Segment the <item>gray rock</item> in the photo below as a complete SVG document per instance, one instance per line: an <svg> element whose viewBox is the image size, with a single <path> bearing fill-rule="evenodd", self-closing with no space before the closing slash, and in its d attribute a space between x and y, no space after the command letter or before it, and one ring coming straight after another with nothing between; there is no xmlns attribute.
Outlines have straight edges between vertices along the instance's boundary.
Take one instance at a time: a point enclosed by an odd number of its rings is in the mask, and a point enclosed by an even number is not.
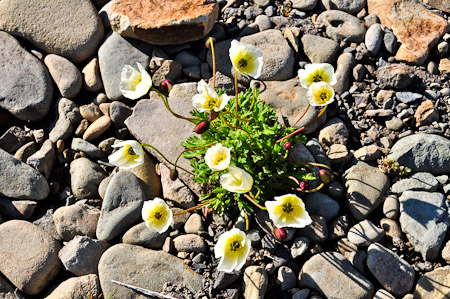
<svg viewBox="0 0 450 299"><path fill-rule="evenodd" d="M70 166L71 184L71 188L74 195L75 196L80 199L87 198L99 198L98 191L98 187L101 182L106 176L104 170L97 164L93 162L86 158L82 157L71 162Z"/></svg>
<svg viewBox="0 0 450 299"><path fill-rule="evenodd" d="M315 35L303 35L301 39L302 45L303 45L303 49L306 55L312 63L334 63L337 54L339 50L339 44L335 41L330 39Z"/></svg>
<svg viewBox="0 0 450 299"><path fill-rule="evenodd" d="M376 77L380 82L380 88L384 88L403 89L407 87L412 83L413 79L410 75L411 70L409 66L404 65L400 64L392 64L379 68L375 73Z"/></svg>
<svg viewBox="0 0 450 299"><path fill-rule="evenodd" d="M8 199L4 199L0 198L0 208L2 212L2 216L7 220L12 219L29 220L32 215L37 205L37 202L33 201L26 200L22 200L12 201Z"/></svg>
<svg viewBox="0 0 450 299"><path fill-rule="evenodd" d="M60 207L54 212L53 217L56 229L61 238L66 241L70 241L76 236L80 235L95 238L97 223L99 219L100 212L98 209L86 204L75 204L68 206Z"/></svg>
<svg viewBox="0 0 450 299"><path fill-rule="evenodd" d="M313 10L316 6L318 2L318 0L292 0L292 6L294 9L298 9L304 11L306 11Z"/></svg>
<svg viewBox="0 0 450 299"><path fill-rule="evenodd" d="M48 233L55 239L59 241L63 240L62 239L58 233L54 222L53 217L54 214L52 209L48 209L44 215L33 222L36 225Z"/></svg>
<svg viewBox="0 0 450 299"><path fill-rule="evenodd" d="M330 146L334 144L341 144L346 145L349 137L348 129L347 128L341 119L335 117L328 120L319 132L318 141L322 144L326 146Z"/></svg>
<svg viewBox="0 0 450 299"><path fill-rule="evenodd" d="M68 99L64 98L60 98L58 101L58 114L56 122L52 125L51 130L49 134L49 138L52 142L56 143L60 139L64 140L68 138L72 133L76 124L81 121L81 117L78 105Z"/></svg>
<svg viewBox="0 0 450 299"><path fill-rule="evenodd" d="M144 163L138 166L129 169L129 171L133 173L140 181L145 194L146 199L152 199L157 196L160 196L161 192L161 181L159 176L156 172L156 165L150 157L146 154L144 154Z"/></svg>
<svg viewBox="0 0 450 299"><path fill-rule="evenodd" d="M108 249L101 257L98 268L101 285L105 298L109 298L117 288L117 284L110 281L113 279L119 281L125 281L129 284L141 287L159 293L163 292L163 285L169 281L173 285L185 285L191 292L196 293L202 290L202 277L190 269L182 260L162 251L156 251L138 246L123 244L118 244ZM121 298L130 298L143 299L148 297L136 294L136 292L128 288L120 287L114 297Z"/></svg>
<svg viewBox="0 0 450 299"><path fill-rule="evenodd" d="M439 193L434 193L419 191L405 191L399 199L400 203L400 216L399 220L401 225L402 231L404 232L416 251L420 253L425 260L430 261L437 257L445 239L446 232L449 226L449 206L443 194Z"/></svg>
<svg viewBox="0 0 450 299"><path fill-rule="evenodd" d="M189 218L190 214L189 212L174 216L171 224L171 228L174 230L180 230ZM174 208L171 208L172 213L175 214L183 211L185 210L176 207L172 207Z"/></svg>
<svg viewBox="0 0 450 299"><path fill-rule="evenodd" d="M347 237L349 241L358 246L368 246L373 243L380 241L384 237L385 231L382 229L377 227L369 220L363 220L352 227L349 231Z"/></svg>
<svg viewBox="0 0 450 299"><path fill-rule="evenodd" d="M111 31L110 16L110 9L113 2L111 1L110 1L104 5L99 11L99 17L101 18L103 25L105 33L106 34Z"/></svg>
<svg viewBox="0 0 450 299"><path fill-rule="evenodd" d="M11 126L0 138L0 148L11 154L12 154L23 145L27 142L31 141L31 136L25 132L25 131L20 128L16 126Z"/></svg>
<svg viewBox="0 0 450 299"><path fill-rule="evenodd" d="M387 291L383 289L379 289L374 295L373 299L395 299L395 297ZM406 296L403 298L407 299Z"/></svg>
<svg viewBox="0 0 450 299"><path fill-rule="evenodd" d="M119 101L116 101L111 103L109 110L109 115L114 125L117 129L125 128L125 126L124 122L132 113L132 108L125 104Z"/></svg>
<svg viewBox="0 0 450 299"><path fill-rule="evenodd" d="M433 175L429 173L423 172L419 172L406 179L403 179L397 182L392 186L391 191L394 193L400 194L404 192L409 190L414 191L426 191L433 192L438 189L439 183Z"/></svg>
<svg viewBox="0 0 450 299"><path fill-rule="evenodd" d="M306 144L307 149L309 150L314 157L315 161L318 163L323 164L331 168L331 166L329 162L325 151L322 147L317 138L310 138Z"/></svg>
<svg viewBox="0 0 450 299"><path fill-rule="evenodd" d="M147 227L145 223L141 223L132 227L124 234L122 238L122 242L126 244L137 245L156 250L162 249L165 240L169 235L169 231L159 234L161 233L154 232Z"/></svg>
<svg viewBox="0 0 450 299"><path fill-rule="evenodd" d="M301 289L293 294L292 299L305 299L309 298L310 292L310 290L308 289ZM318 296L313 296L316 297ZM317 299L319 299L318 297Z"/></svg>
<svg viewBox="0 0 450 299"><path fill-rule="evenodd" d="M392 219L396 219L399 213L400 207L400 205L398 199L395 195L389 195L386 199L383 205L383 212L386 217Z"/></svg>
<svg viewBox="0 0 450 299"><path fill-rule="evenodd" d="M74 138L72 139L71 148L73 150L82 152L95 159L99 159L104 157L104 152L102 151L96 146L91 143L84 140L80 138Z"/></svg>
<svg viewBox="0 0 450 299"><path fill-rule="evenodd" d="M51 75L59 90L62 97L71 99L77 95L81 89L82 85L82 77L80 72L74 64L67 59L63 57L54 54L50 54L45 57L44 62L48 69Z"/></svg>
<svg viewBox="0 0 450 299"><path fill-rule="evenodd" d="M393 116L395 117L393 117L385 122L386 128L393 131L400 131L403 126L403 123L401 119L397 117Z"/></svg>
<svg viewBox="0 0 450 299"><path fill-rule="evenodd" d="M1 1L0 8L0 30L5 31L22 38L30 42L36 47L44 52L57 54L65 57L76 63L81 62L94 54L103 37L104 32L102 23L94 6L90 1L84 0L67 3L67 1L59 0L43 3L39 1L16 0Z"/></svg>
<svg viewBox="0 0 450 299"><path fill-rule="evenodd" d="M270 107L277 110L277 115L279 123L289 126L293 125L305 111L309 105L309 101L307 95L307 90L301 86L299 80L295 79L282 82L276 81L265 81L264 84L265 89L260 92L260 96L261 100L269 104ZM295 128L301 128L316 118L319 113L320 112L310 107L302 119L295 126ZM305 134L310 134L319 128L326 120L326 111L319 119L319 120L309 126L302 131ZM252 81L252 84L257 81Z"/></svg>
<svg viewBox="0 0 450 299"><path fill-rule="evenodd" d="M198 234L203 231L205 231L205 230L201 216L199 214L193 213L186 222L184 226L184 229L186 233L191 234Z"/></svg>
<svg viewBox="0 0 450 299"><path fill-rule="evenodd" d="M448 170L450 169L450 140L440 136L428 134L414 134L403 138L396 142L392 148L388 158L398 161L400 165L408 167L414 172L428 172L435 175L444 174L448 174Z"/></svg>
<svg viewBox="0 0 450 299"><path fill-rule="evenodd" d="M368 162L377 160L380 156L381 152L379 148L376 144L370 144L372 145L362 147L354 152L354 157L359 160Z"/></svg>
<svg viewBox="0 0 450 299"><path fill-rule="evenodd" d="M389 188L389 180L387 176L376 167L372 167L364 162L359 161L358 163L346 171L343 177L347 191L347 199L350 211L357 220L363 220L380 204L383 196Z"/></svg>
<svg viewBox="0 0 450 299"><path fill-rule="evenodd" d="M255 24L259 27L259 31L263 31L267 30L272 29L272 23L267 15L258 15L255 19Z"/></svg>
<svg viewBox="0 0 450 299"><path fill-rule="evenodd" d="M39 172L28 165L18 160L0 148L0 195L3 196L18 199L24 199L41 200L47 197L49 193L49 187L45 177L40 174Z"/></svg>
<svg viewBox="0 0 450 299"><path fill-rule="evenodd" d="M315 215L322 216L328 221L329 221L336 217L339 211L339 203L334 200L328 196L322 193L318 192L308 194L304 200L306 209L310 215Z"/></svg>
<svg viewBox="0 0 450 299"><path fill-rule="evenodd" d="M397 37L395 35L392 31L388 30L386 30L384 35L383 42L385 47L388 52L394 55L396 54L398 47Z"/></svg>
<svg viewBox="0 0 450 299"><path fill-rule="evenodd" d="M145 67L149 65L151 53L153 46L147 43L135 39L125 38L114 32L108 36L98 51L98 56L101 74L106 95L111 100L118 100L123 98L123 97L119 89L121 73L124 65L128 64L137 69L136 63L138 62Z"/></svg>
<svg viewBox="0 0 450 299"><path fill-rule="evenodd" d="M47 69L41 61L21 47L18 41L5 32L0 31L0 63L2 66L2 70L0 74L2 83L0 87L0 108L7 110L13 115L21 120L27 120L36 121L45 117L51 105L53 97L53 86L52 81ZM4 6L15 1L2 1L0 7ZM0 17L0 28L5 20ZM0 15L7 13L2 7ZM14 8L14 14L19 13ZM12 5L20 5L17 3Z"/></svg>
<svg viewBox="0 0 450 299"><path fill-rule="evenodd" d="M201 79L201 71L199 66L195 65L196 66L190 66L183 69L183 73L190 78L195 79Z"/></svg>
<svg viewBox="0 0 450 299"><path fill-rule="evenodd" d="M154 86L159 87L164 80L168 79L172 81L172 82L176 82L182 75L183 66L181 62L176 60L165 60L155 73L153 74L152 79Z"/></svg>
<svg viewBox="0 0 450 299"><path fill-rule="evenodd" d="M394 295L399 296L404 295L410 291L414 283L415 271L406 261L402 259L395 253L378 243L374 243L368 247L367 265L370 271L385 289Z"/></svg>
<svg viewBox="0 0 450 299"><path fill-rule="evenodd" d="M368 29L365 36L365 44L367 49L371 54L372 56L376 56L378 53L380 49L383 42L383 37L384 33L382 29L380 24L372 24Z"/></svg>
<svg viewBox="0 0 450 299"><path fill-rule="evenodd" d="M37 226L22 220L11 220L0 225L0 271L11 283L26 295L37 295L56 277L62 268L59 260L57 254L60 249L60 244L47 233Z"/></svg>
<svg viewBox="0 0 450 299"><path fill-rule="evenodd" d="M47 139L43 144L41 148L27 159L27 164L33 167L41 173L48 179L50 175L54 165L56 158L56 152L53 144L51 140Z"/></svg>
<svg viewBox="0 0 450 299"><path fill-rule="evenodd" d="M84 298L85 294L89 294L93 298L98 298L101 293L100 284L97 275L93 274L80 277L73 277L66 280L61 283L53 290L51 294L44 298L47 299L51 299L74 298Z"/></svg>
<svg viewBox="0 0 450 299"><path fill-rule="evenodd" d="M328 298L343 298L341 299L356 298L367 299L372 298L374 291L374 287L370 281L353 268L349 262L341 254L334 252L324 252L313 256L304 264L299 279L299 283L301 287L305 287L317 290Z"/></svg>
<svg viewBox="0 0 450 299"><path fill-rule="evenodd" d="M294 288L297 284L297 278L295 274L292 270L292 269L286 266L283 266L278 269L277 278L277 280L280 284L281 290L284 291Z"/></svg>
<svg viewBox="0 0 450 299"><path fill-rule="evenodd" d="M59 251L58 256L64 266L65 270L79 276L90 274L97 274L98 272L97 266L102 255L110 246L107 242L92 239L86 236L76 236L70 241Z"/></svg>
<svg viewBox="0 0 450 299"><path fill-rule="evenodd" d="M183 67L187 67L196 65L197 66L201 65L202 64L202 60L201 60L196 56L186 51L182 51L175 56L174 60L175 60L181 63Z"/></svg>
<svg viewBox="0 0 450 299"><path fill-rule="evenodd" d="M346 12L351 14L355 14L362 10L366 5L366 0L321 0L322 5L328 10L337 10Z"/></svg>
<svg viewBox="0 0 450 299"><path fill-rule="evenodd" d="M345 41L346 42L352 42L359 43L363 41L366 31L364 23L357 18L345 12L337 10L329 10L320 14L317 19L317 23L322 24L326 26L326 34L331 38L337 42ZM351 3L356 3L361 1L345 1Z"/></svg>
<svg viewBox="0 0 450 299"><path fill-rule="evenodd" d="M250 266L245 269L244 273L243 292L243 297L246 299L264 299L266 291L268 286L269 278L267 273L265 269L259 266Z"/></svg>
<svg viewBox="0 0 450 299"><path fill-rule="evenodd" d="M397 100L398 100L403 103L408 104L416 101L423 98L423 95L416 93L415 93L408 91L401 91L395 93Z"/></svg>
<svg viewBox="0 0 450 299"><path fill-rule="evenodd" d="M311 243L309 239L304 237L300 237L295 239L293 244L290 250L293 259L294 259L300 256L307 251L307 250L310 246L310 242Z"/></svg>
<svg viewBox="0 0 450 299"><path fill-rule="evenodd" d="M169 93L169 98L192 98L197 92L197 83L195 82L187 82L185 83L175 84L172 89Z"/></svg>
<svg viewBox="0 0 450 299"><path fill-rule="evenodd" d="M313 242L318 243L322 242L326 240L328 236L328 230L325 218L321 216L311 215L312 223L304 228L297 229L297 235L302 236L307 238Z"/></svg>
<svg viewBox="0 0 450 299"><path fill-rule="evenodd" d="M14 155L15 158L25 163L28 158L29 157L39 150L38 144L33 141L27 143L18 149Z"/></svg>
<svg viewBox="0 0 450 299"><path fill-rule="evenodd" d="M440 267L436 269L421 276L417 283L414 293L414 298L431 299L447 297L450 291L450 285L449 281L450 273L450 269L449 265L444 267Z"/></svg>
<svg viewBox="0 0 450 299"><path fill-rule="evenodd" d="M108 185L102 205L100 217L97 228L97 238L100 240L108 241L119 235L120 233L129 228L141 218L141 211L145 196L144 192L138 179L134 174L128 171L120 171L113 177Z"/></svg>
<svg viewBox="0 0 450 299"><path fill-rule="evenodd" d="M187 235L182 235L177 237L173 240L174 242L175 249L179 252L186 252L190 253L193 252L197 253L204 252L206 249L206 244L204 240L198 235L194 234L185 234Z"/></svg>
<svg viewBox="0 0 450 299"><path fill-rule="evenodd" d="M353 68L356 65L356 61L352 54L353 53L343 53L338 57L337 62L337 66L335 74L336 75L337 83L333 86L336 93L340 95L347 91L348 91Z"/></svg>
<svg viewBox="0 0 450 299"><path fill-rule="evenodd" d="M348 215L343 215L338 217L331 223L330 228L330 234L329 232L330 239L335 240L346 236L349 224Z"/></svg>

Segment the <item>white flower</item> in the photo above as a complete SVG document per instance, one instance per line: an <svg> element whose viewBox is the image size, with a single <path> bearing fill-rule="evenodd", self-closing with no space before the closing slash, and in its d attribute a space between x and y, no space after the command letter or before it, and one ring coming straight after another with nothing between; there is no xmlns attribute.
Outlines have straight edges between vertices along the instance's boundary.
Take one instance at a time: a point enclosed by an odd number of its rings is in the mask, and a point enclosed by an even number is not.
<svg viewBox="0 0 450 299"><path fill-rule="evenodd" d="M238 167L233 165L229 165L228 170L229 172L220 176L220 182L222 187L228 191L236 193L244 193L249 192L252 188L253 183L253 179L249 173L242 169Z"/></svg>
<svg viewBox="0 0 450 299"><path fill-rule="evenodd" d="M252 77L256 79L261 75L262 68L263 64L263 54L256 46L240 42L236 40L231 41L231 46L229 50L229 55L232 63L234 67L237 71L243 75Z"/></svg>
<svg viewBox="0 0 450 299"><path fill-rule="evenodd" d="M231 148L224 147L221 143L218 143L207 150L204 157L206 163L211 170L215 171L219 171L227 169L230 164L231 158Z"/></svg>
<svg viewBox="0 0 450 299"><path fill-rule="evenodd" d="M312 83L319 82L325 82L333 86L337 82L333 66L327 63L315 63L313 64L307 64L304 69L300 69L298 72L299 79L301 84L304 88L309 88Z"/></svg>
<svg viewBox="0 0 450 299"><path fill-rule="evenodd" d="M173 219L173 214L166 203L159 197L155 197L153 200L149 200L144 202L142 210L142 217L145 222L146 226L151 230L160 234L166 231L169 227Z"/></svg>
<svg viewBox="0 0 450 299"><path fill-rule="evenodd" d="M322 82L312 83L308 90L307 95L311 106L324 106L329 104L333 102L334 100L334 90L328 83Z"/></svg>
<svg viewBox="0 0 450 299"><path fill-rule="evenodd" d="M152 86L152 81L150 76L143 66L139 62L137 64L139 71L129 65L125 65L122 70L121 75L121 79L119 89L123 96L127 98L132 100L137 99L147 94L149 90Z"/></svg>
<svg viewBox="0 0 450 299"><path fill-rule="evenodd" d="M195 94L192 99L192 103L194 107L197 111L202 112L214 110L216 112L223 110L227 104L230 98L227 94L223 94L219 97L216 91L203 80L198 83L197 88L198 94Z"/></svg>
<svg viewBox="0 0 450 299"><path fill-rule="evenodd" d="M275 197L275 201L266 201L265 205L269 214L269 217L277 228L286 227L302 228L312 223L312 221L308 213L305 208L303 201L297 196L293 194L286 194L286 195Z"/></svg>
<svg viewBox="0 0 450 299"><path fill-rule="evenodd" d="M251 245L251 241L249 240L244 232L236 228L234 228L229 231L222 234L219 238L214 248L215 258L221 258L218 267L218 271L230 272L237 271L241 269L245 263L250 251Z"/></svg>
<svg viewBox="0 0 450 299"><path fill-rule="evenodd" d="M142 145L136 141L132 140L127 140L111 146L115 148L118 147L123 147L114 153L108 156L109 163L110 163L123 169L128 169L140 165L144 163L144 151Z"/></svg>

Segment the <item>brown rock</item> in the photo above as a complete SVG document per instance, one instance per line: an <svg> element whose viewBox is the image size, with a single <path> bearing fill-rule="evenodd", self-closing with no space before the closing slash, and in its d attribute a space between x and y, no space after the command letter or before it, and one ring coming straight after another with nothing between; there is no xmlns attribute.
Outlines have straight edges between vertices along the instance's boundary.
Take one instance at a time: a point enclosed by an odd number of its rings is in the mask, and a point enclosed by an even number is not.
<svg viewBox="0 0 450 299"><path fill-rule="evenodd" d="M201 39L211 31L218 16L219 6L216 1L192 0L175 0L171 1L155 0L116 0L111 6L111 10L110 20L112 29L122 36L136 38L157 45L180 44Z"/></svg>
<svg viewBox="0 0 450 299"><path fill-rule="evenodd" d="M434 107L434 105L432 101L431 100L427 100L421 103L421 104L417 109L416 114L415 112L416 126L418 127L424 125L428 125L432 123L434 121L438 121L439 119L439 114Z"/></svg>
<svg viewBox="0 0 450 299"><path fill-rule="evenodd" d="M52 299L81 298L85 298L82 293L92 296L89 298L98 298L101 292L100 287L98 276L94 274L93 274L83 276L79 277L73 277L68 279L63 282L48 296L44 299Z"/></svg>
<svg viewBox="0 0 450 299"><path fill-rule="evenodd" d="M69 241L78 235L83 235L87 236L91 238L95 238L97 225L100 214L100 210L85 204L74 204L74 205L62 207L56 210L53 216L57 232L64 240Z"/></svg>
<svg viewBox="0 0 450 299"><path fill-rule="evenodd" d="M138 166L131 168L129 171L133 173L140 181L146 197L148 199L152 199L157 196L160 196L161 192L161 181L159 177L156 172L156 166L152 159L148 155L144 154L144 163Z"/></svg>
<svg viewBox="0 0 450 299"><path fill-rule="evenodd" d="M96 92L102 89L103 85L100 73L99 63L97 58L93 58L83 69L82 71L83 77L83 85L85 89L92 92Z"/></svg>
<svg viewBox="0 0 450 299"><path fill-rule="evenodd" d="M98 106L93 103L90 104L81 106L79 109L80 109L80 113L82 117L90 122L93 122L99 118L102 114Z"/></svg>
<svg viewBox="0 0 450 299"><path fill-rule="evenodd" d="M440 60L439 66L438 68L441 73L445 74L450 73L450 60L446 58Z"/></svg>
<svg viewBox="0 0 450 299"><path fill-rule="evenodd" d="M395 56L396 60L419 65L423 64L427 58L431 49L436 45L449 26L448 22L443 18L431 12L427 9L417 0L368 0L368 9L370 14L376 14L379 18L382 24L392 29L399 42L402 43Z"/></svg>
<svg viewBox="0 0 450 299"><path fill-rule="evenodd" d="M87 141L91 141L94 140L101 135L110 127L111 123L112 123L110 118L106 115L104 115L91 124L84 133L83 135L83 139Z"/></svg>
<svg viewBox="0 0 450 299"><path fill-rule="evenodd" d="M434 270L421 276L417 283L416 288L414 292L414 298L428 299L443 298L450 298L450 266L445 267L441 267Z"/></svg>
<svg viewBox="0 0 450 299"><path fill-rule="evenodd" d="M423 2L432 6L440 10L450 13L450 0L425 0L421 2Z"/></svg>

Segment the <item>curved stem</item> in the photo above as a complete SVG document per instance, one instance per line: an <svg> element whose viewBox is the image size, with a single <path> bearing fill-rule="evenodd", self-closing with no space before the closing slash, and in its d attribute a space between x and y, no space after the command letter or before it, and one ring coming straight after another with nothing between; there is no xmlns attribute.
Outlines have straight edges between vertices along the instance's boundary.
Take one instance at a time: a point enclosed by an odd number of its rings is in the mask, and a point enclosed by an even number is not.
<svg viewBox="0 0 450 299"><path fill-rule="evenodd" d="M251 202L259 208L263 210L267 210L267 208L262 206L258 203L250 196L248 194L244 194L245 197Z"/></svg>
<svg viewBox="0 0 450 299"><path fill-rule="evenodd" d="M177 157L174 163L174 168L176 169L177 167L177 163L182 154L189 151L199 150L205 148L206 148L213 145L217 143L218 142L213 142L209 144L201 147L193 148L186 149L180 152L180 153Z"/></svg>
<svg viewBox="0 0 450 299"><path fill-rule="evenodd" d="M298 133L306 128L317 121L322 115L325 111L328 106L327 104L316 117L315 119L314 119L309 123L295 131L284 137L276 141L278 143Z"/></svg>
<svg viewBox="0 0 450 299"><path fill-rule="evenodd" d="M256 195L254 197L253 194L250 192L249 191L250 196L254 198L258 198L261 192L261 190L258 186L254 185L254 187L258 190Z"/></svg>
<svg viewBox="0 0 450 299"><path fill-rule="evenodd" d="M234 77L235 85L235 95L236 101L235 116L237 120L238 117L238 84L237 79L238 73L236 69L235 72L235 79Z"/></svg>
<svg viewBox="0 0 450 299"><path fill-rule="evenodd" d="M319 167L326 168L332 171L332 169L328 166L324 164L309 162L307 163L301 163L305 165L305 166L308 165L317 166Z"/></svg>
<svg viewBox="0 0 450 299"><path fill-rule="evenodd" d="M216 68L215 57L215 53L214 49L213 40L211 36L209 39L209 40L211 48L212 53L213 67L213 89L215 89L216 77Z"/></svg>
<svg viewBox="0 0 450 299"><path fill-rule="evenodd" d="M245 119L238 117L237 116L237 119L235 115L230 112L229 113L228 111L224 113L226 114L236 118L237 120L244 121L244 122L248 122L250 121L252 117L248 118L249 119Z"/></svg>
<svg viewBox="0 0 450 299"><path fill-rule="evenodd" d="M215 200L215 198L212 198L212 199L206 202L200 204L191 208L187 209L177 213L174 213L173 216L177 216L191 211L197 209L206 205L209 204Z"/></svg>
<svg viewBox="0 0 450 299"><path fill-rule="evenodd" d="M249 110L252 110L255 103L256 97L256 93L257 87L254 86L253 88L252 99L251 105Z"/></svg>
<svg viewBox="0 0 450 299"><path fill-rule="evenodd" d="M291 124L291 128L295 127L295 126L306 114L311 106L310 103L309 103L307 107L307 108L303 113L297 120L292 126Z"/></svg>
<svg viewBox="0 0 450 299"><path fill-rule="evenodd" d="M317 188L308 190L304 190L304 192L309 193L315 192L318 191L323 188L325 184L323 183L321 183Z"/></svg>
<svg viewBox="0 0 450 299"><path fill-rule="evenodd" d="M253 140L253 139L250 133L246 130L242 128L237 126L233 126L227 122L225 118L224 118L222 114L220 114L220 117L225 124L229 127L233 129L238 129L243 131L248 135L251 140Z"/></svg>
<svg viewBox="0 0 450 299"><path fill-rule="evenodd" d="M249 221L247 213L244 211L244 215L246 223L246 233L249 229Z"/></svg>
<svg viewBox="0 0 450 299"><path fill-rule="evenodd" d="M195 124L197 124L197 121L200 121L196 118L191 118L182 116L176 113L171 109L169 105L166 97L158 90L152 87L151 90L154 91L160 96L164 103L168 111L174 116L178 118L186 120L191 122Z"/></svg>
<svg viewBox="0 0 450 299"><path fill-rule="evenodd" d="M166 161L171 165L175 166L175 164L173 163L167 158L155 147L149 144L141 144L143 147L147 146L152 148L154 150ZM179 166L177 167L188 173L194 176L195 176L195 174Z"/></svg>

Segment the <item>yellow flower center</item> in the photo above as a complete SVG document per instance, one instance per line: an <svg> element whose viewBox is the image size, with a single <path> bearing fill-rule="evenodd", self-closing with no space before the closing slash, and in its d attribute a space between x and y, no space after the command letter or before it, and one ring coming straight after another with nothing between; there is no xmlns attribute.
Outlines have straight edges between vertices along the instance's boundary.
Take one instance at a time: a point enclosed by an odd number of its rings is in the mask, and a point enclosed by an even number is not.
<svg viewBox="0 0 450 299"><path fill-rule="evenodd" d="M319 96L320 99L324 102L328 99L328 95L327 92L321 92Z"/></svg>
<svg viewBox="0 0 450 299"><path fill-rule="evenodd" d="M238 67L241 68L246 68L248 64L247 60L245 58L241 58L238 62Z"/></svg>
<svg viewBox="0 0 450 299"><path fill-rule="evenodd" d="M230 246L230 250L233 251L238 251L241 247L241 246L240 242L236 241L232 241L234 242L231 242Z"/></svg>
<svg viewBox="0 0 450 299"><path fill-rule="evenodd" d="M136 155L135 151L134 151L133 147L129 146L128 150L127 150L129 155L133 155L132 156Z"/></svg>
<svg viewBox="0 0 450 299"><path fill-rule="evenodd" d="M323 81L322 76L318 74L315 74L313 77L313 82L319 82Z"/></svg>
<svg viewBox="0 0 450 299"><path fill-rule="evenodd" d="M213 109L214 107L218 107L218 100L217 98L209 97L208 97L206 102L206 106L210 109Z"/></svg>
<svg viewBox="0 0 450 299"><path fill-rule="evenodd" d="M282 205L283 213L290 214L294 209L293 205L290 203L286 203Z"/></svg>
<svg viewBox="0 0 450 299"><path fill-rule="evenodd" d="M156 212L155 211L154 216L157 220L160 220L163 216L164 215L160 212Z"/></svg>

